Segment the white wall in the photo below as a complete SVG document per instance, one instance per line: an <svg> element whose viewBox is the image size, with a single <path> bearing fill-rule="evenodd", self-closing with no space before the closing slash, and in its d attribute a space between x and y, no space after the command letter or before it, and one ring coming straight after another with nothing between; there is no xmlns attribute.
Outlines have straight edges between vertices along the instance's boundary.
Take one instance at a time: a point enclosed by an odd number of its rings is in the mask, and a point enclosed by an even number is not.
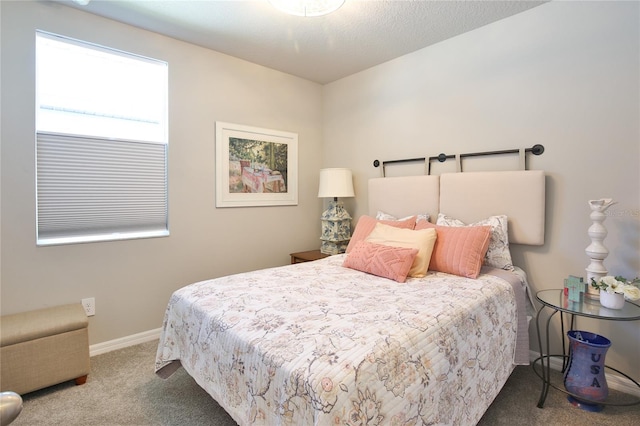
<svg viewBox="0 0 640 426"><path fill-rule="evenodd" d="M237 272L290 263L288 253L319 247L321 201L317 197L318 174L322 153L321 110L322 90L320 85L215 52L50 2L3 2L1 6L2 198L2 230L1 313L6 314L79 301L85 297L96 297L97 316L90 318L89 332L91 345L159 328L172 291L192 282ZM170 117L169 168L169 203L170 237L153 239L36 248L35 232L34 81L34 46L36 28L169 62ZM299 133L299 206L215 209L215 121L221 121Z"/></svg>
<svg viewBox="0 0 640 426"><path fill-rule="evenodd" d="M354 217L367 213L366 180L381 175L371 161L545 144L545 154L530 158L530 168L547 171L547 239L543 247L513 247L514 260L528 271L534 290L560 287L567 274L585 275L589 199L611 197L618 201L605 223L610 232L605 242L611 252L605 264L613 274L640 275L640 240L639 5L635 2L552 2L322 87L318 85L224 55L49 2L0 2L1 35L1 255L1 314L79 301L83 297L96 296L97 316L90 318L90 341L94 344L160 327L169 294L187 283L240 271L288 263L288 252L318 247L320 203L316 196L319 167L352 167L355 177L356 199L345 200ZM34 159L34 33L37 28L168 61L170 65L170 238L37 248L35 244ZM214 202L215 174L214 121L226 121L299 133L299 206L216 210ZM640 350L640 324L589 321L580 318L578 326L606 335L614 341L607 362L640 380L640 366L635 361Z"/></svg>
<svg viewBox="0 0 640 426"><path fill-rule="evenodd" d="M366 183L368 178L380 176L381 170L372 166L373 159L386 160L524 147L542 143L547 151L540 157L530 156L529 167L547 172L547 202L546 243L540 247L513 247L514 262L527 270L534 291L562 287L564 278L570 275L586 276L585 269L589 262L584 250L590 242L586 232L590 224L587 200L608 197L618 201L609 211L605 224L609 231L605 244L611 252L605 263L610 273L634 277L640 274L640 134L639 105L640 5L636 2L566 2L554 1L324 86L324 161L326 165L340 164L353 169L357 198L345 203L355 217L367 213ZM640 322L601 322L580 318L577 327L604 334L614 342L606 362L640 380ZM517 157L504 159L510 166L517 166Z"/></svg>

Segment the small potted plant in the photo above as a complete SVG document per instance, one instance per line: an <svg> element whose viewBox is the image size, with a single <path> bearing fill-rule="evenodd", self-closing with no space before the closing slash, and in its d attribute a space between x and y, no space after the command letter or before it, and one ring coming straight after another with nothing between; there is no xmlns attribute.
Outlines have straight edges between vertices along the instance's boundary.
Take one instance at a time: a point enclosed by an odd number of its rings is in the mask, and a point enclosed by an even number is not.
<svg viewBox="0 0 640 426"><path fill-rule="evenodd" d="M600 291L600 302L602 306L612 309L623 309L625 298L629 300L636 300L640 299L640 289L637 284L640 284L640 278L636 278L632 280L628 280L621 276L604 276L597 281L592 278L591 281L591 286Z"/></svg>

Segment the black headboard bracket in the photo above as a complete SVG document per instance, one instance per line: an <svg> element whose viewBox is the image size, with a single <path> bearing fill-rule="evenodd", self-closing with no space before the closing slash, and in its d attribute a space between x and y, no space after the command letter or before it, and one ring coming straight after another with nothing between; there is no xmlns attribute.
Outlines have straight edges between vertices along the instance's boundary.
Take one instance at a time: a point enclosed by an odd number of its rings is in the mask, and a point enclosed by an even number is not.
<svg viewBox="0 0 640 426"><path fill-rule="evenodd" d="M460 173L462 171L461 160L462 158L471 157L497 155L508 154L520 154L520 159L521 169L525 170L526 166L525 153L531 153L536 156L544 153L544 146L540 144L536 144L530 148L526 148L479 152L458 154L449 154L449 155L442 153L437 156L417 158L384 161L374 160L373 165L375 167L379 167L381 163L382 165L383 176L385 176L385 165L416 162L426 162L427 174L430 175L431 169L431 162L434 161L444 162L449 159L456 159L457 163L457 169Z"/></svg>

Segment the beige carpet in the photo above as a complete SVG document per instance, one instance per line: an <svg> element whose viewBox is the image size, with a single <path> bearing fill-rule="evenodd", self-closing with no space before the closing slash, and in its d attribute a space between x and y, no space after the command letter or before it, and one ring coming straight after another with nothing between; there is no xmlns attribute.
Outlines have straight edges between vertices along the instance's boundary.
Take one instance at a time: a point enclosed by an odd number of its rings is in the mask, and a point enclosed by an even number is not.
<svg viewBox="0 0 640 426"><path fill-rule="evenodd" d="M11 426L30 425L108 426L123 425L229 426L236 425L221 407L212 399L181 369L167 380L159 379L153 372L157 340L91 358L91 372L86 385L76 386L70 382L24 395L24 410ZM640 405L629 407L607 406L601 413L592 413L570 406L564 393L551 389L544 408L539 410L536 406L542 383L529 366L518 366L500 394L478 424L484 426L504 425L532 426L536 425L591 426L640 426ZM555 378L560 383L561 377L558 372Z"/></svg>

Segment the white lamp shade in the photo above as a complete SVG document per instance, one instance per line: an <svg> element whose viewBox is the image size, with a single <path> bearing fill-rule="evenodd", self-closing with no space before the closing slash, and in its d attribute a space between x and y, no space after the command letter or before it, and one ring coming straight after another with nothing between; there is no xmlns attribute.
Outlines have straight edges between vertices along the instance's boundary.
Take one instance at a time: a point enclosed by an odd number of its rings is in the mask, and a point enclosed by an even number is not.
<svg viewBox="0 0 640 426"><path fill-rule="evenodd" d="M320 180L318 198L354 197L354 192L352 175L351 170L344 168L329 168L320 170Z"/></svg>

